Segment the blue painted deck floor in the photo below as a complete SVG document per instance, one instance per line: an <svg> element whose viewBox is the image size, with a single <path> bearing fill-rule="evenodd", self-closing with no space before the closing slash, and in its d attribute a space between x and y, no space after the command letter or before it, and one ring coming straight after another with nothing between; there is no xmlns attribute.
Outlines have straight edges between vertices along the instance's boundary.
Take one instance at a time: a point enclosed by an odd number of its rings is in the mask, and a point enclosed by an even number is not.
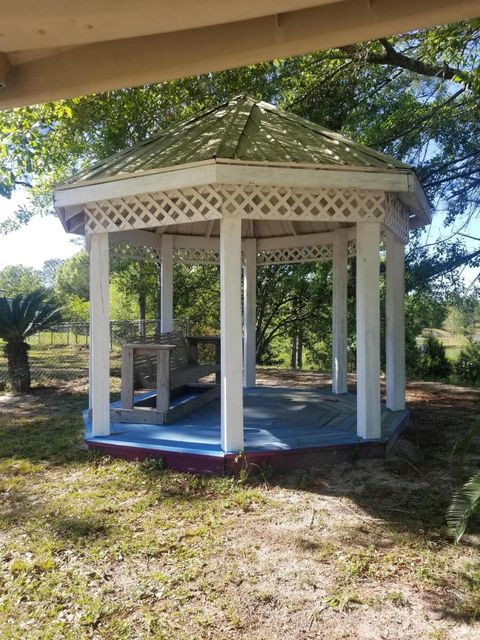
<svg viewBox="0 0 480 640"><path fill-rule="evenodd" d="M244 418L245 452L281 451L319 447L354 444L362 441L356 434L356 397L350 394L336 396L326 390L270 387L256 387L244 391ZM88 412L84 413L86 442L128 446L147 449L218 456L223 456L220 443L220 401L216 399L170 425L114 423L110 436L92 438ZM392 412L382 407L382 441L387 441L407 415L406 411Z"/></svg>

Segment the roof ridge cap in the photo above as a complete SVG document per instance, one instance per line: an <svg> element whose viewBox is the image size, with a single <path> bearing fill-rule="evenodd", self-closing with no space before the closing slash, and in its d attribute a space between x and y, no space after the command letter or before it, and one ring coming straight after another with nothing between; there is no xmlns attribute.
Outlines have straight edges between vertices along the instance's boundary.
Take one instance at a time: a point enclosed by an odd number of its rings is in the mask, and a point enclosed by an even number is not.
<svg viewBox="0 0 480 640"><path fill-rule="evenodd" d="M246 116L236 141L235 147L232 152L232 156L235 157L235 155L240 144L240 141L244 134L249 121L252 116L252 112L254 108L256 105L256 103L252 101L247 115Z"/></svg>

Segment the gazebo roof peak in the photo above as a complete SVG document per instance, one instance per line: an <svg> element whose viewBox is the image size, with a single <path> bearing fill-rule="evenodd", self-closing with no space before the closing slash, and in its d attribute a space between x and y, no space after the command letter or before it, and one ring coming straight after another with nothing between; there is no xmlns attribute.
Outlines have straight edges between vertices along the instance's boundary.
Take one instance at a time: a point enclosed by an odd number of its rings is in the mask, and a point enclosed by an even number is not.
<svg viewBox="0 0 480 640"><path fill-rule="evenodd" d="M326 165L362 168L374 167L384 170L406 170L409 166L388 155L379 152L314 123L247 94L239 94L155 134L151 138L101 161L69 180L68 184L97 181L187 164L219 159L253 162Z"/></svg>

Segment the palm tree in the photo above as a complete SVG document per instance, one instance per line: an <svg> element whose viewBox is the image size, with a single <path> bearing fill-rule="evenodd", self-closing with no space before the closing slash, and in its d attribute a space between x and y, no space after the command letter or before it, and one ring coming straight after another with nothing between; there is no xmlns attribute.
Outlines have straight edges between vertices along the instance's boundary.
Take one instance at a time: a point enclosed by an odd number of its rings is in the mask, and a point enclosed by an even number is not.
<svg viewBox="0 0 480 640"><path fill-rule="evenodd" d="M17 295L12 299L0 298L0 338L6 342L3 348L8 364L8 376L11 387L14 392L29 392L31 383L28 353L30 347L26 341L28 337L48 328L60 320L60 307L52 301L48 295L41 289L25 295Z"/></svg>
<svg viewBox="0 0 480 640"><path fill-rule="evenodd" d="M466 530L468 523L472 516L480 510L480 472L475 474L454 494L447 513L447 523L449 531L454 538L456 542L459 542Z"/></svg>
<svg viewBox="0 0 480 640"><path fill-rule="evenodd" d="M446 515L447 525L449 532L454 538L455 542L459 542L466 530L469 522L476 513L480 512L480 471L476 471L464 485L454 493ZM480 420L477 420L470 428L466 434L455 447L453 452L454 456L459 462L458 468L459 472L463 472L465 458L470 452L474 443L480 435Z"/></svg>

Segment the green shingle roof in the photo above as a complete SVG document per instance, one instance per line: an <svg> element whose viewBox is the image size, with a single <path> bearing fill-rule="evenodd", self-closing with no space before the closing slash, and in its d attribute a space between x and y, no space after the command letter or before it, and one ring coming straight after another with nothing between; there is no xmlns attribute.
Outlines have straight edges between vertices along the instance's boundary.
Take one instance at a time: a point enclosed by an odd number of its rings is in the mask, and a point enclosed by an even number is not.
<svg viewBox="0 0 480 640"><path fill-rule="evenodd" d="M364 167L382 167L388 169L405 169L410 167L389 156L357 143L307 120L246 95L240 95L162 131L145 141L97 163L92 167L73 178L69 183L106 178L217 158L278 163L307 163Z"/></svg>

